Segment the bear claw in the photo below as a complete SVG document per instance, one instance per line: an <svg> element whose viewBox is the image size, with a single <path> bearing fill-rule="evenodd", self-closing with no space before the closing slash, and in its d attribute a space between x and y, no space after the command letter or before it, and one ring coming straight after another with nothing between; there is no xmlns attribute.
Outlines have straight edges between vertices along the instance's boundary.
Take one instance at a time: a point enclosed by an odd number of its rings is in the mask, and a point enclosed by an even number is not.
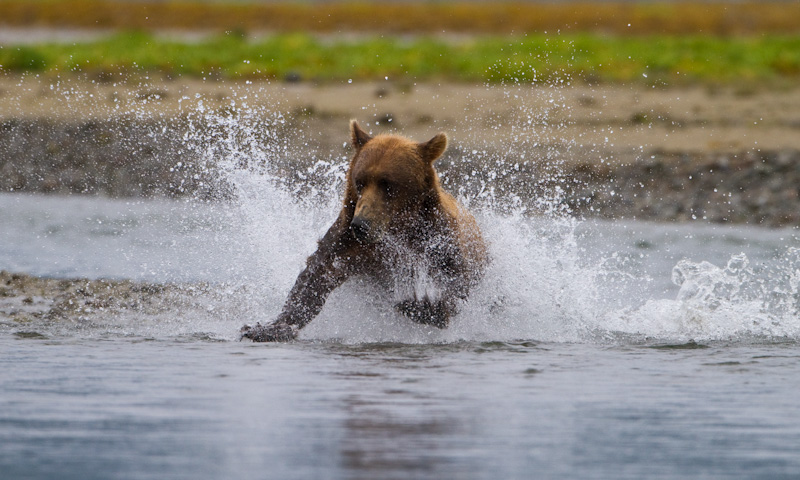
<svg viewBox="0 0 800 480"><path fill-rule="evenodd" d="M248 338L255 342L287 342L296 339L299 329L295 326L280 322L264 325L257 323L253 326L249 325L244 325L240 331L240 341L245 338Z"/></svg>

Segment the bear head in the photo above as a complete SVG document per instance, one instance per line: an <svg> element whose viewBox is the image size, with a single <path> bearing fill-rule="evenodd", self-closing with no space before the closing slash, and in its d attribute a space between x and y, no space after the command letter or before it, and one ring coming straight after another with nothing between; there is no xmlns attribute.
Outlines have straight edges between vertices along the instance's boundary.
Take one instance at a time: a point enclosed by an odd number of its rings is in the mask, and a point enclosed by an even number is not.
<svg viewBox="0 0 800 480"><path fill-rule="evenodd" d="M372 137L353 120L350 125L352 144L356 152L351 162L347 180L347 193L345 202L354 208L350 225L357 240L363 243L374 243L380 241L387 234L398 234L420 225L420 221L433 214L439 202L439 181L432 163L443 154L447 146L447 136L441 132L426 142L418 143L397 135L379 135Z"/></svg>

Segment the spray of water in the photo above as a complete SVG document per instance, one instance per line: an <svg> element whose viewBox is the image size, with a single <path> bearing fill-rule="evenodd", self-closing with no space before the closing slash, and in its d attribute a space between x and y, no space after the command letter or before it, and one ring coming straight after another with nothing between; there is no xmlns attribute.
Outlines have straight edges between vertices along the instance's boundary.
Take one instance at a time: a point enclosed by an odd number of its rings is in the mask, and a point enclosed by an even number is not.
<svg viewBox="0 0 800 480"><path fill-rule="evenodd" d="M572 216L564 194L572 180L563 174L562 162L574 155L596 155L565 133L571 117L557 81L550 90L531 89L519 84L486 87L504 89L504 99L515 106L513 117L497 120L497 138L484 145L455 146L438 165L444 185L475 213L490 247L491 263L483 281L460 306L460 312L446 331L414 324L394 311L391 300L365 280L353 279L332 294L321 314L303 331L301 338L322 341L427 343L431 342L532 340L579 342L726 340L798 340L800 330L800 250L789 248L774 262L755 268L744 254L732 256L726 266L683 260L675 265L671 276L679 292L668 299L631 295L649 276L630 267L612 247L599 257L587 255L580 242L582 222ZM348 159L343 152L318 152L305 140L315 135L283 113L279 100L251 102L259 93L252 87L233 91L225 108L208 108L201 99L186 97L178 116L181 128L174 129L175 117L156 119L146 133L152 137L178 135L180 161L168 160L174 169L185 169L195 183L208 182L208 188L196 188L198 195L226 205L219 219L237 243L241 258L217 258L226 281L185 288L180 296L170 295L156 316L119 317L105 322L124 332L159 335L203 331L215 338L233 339L241 323L269 322L277 315L303 263L338 213ZM146 101L132 109L115 102L108 113L131 119L153 118ZM478 120L467 118L450 132L452 138L469 139ZM68 87L60 86L67 102L89 101Z"/></svg>
<svg viewBox="0 0 800 480"><path fill-rule="evenodd" d="M673 282L681 288L674 299L625 298L636 284L647 281L646 274L633 274L612 250L598 260L589 260L578 243L580 220L573 218L564 199L565 183L571 181L558 166L576 150L576 139L563 138L563 131L553 119L556 110L563 126L570 120L557 86L544 98L535 98L519 84L506 87L506 99L517 104L517 116L501 127L508 136L509 146L499 154L495 145L462 150L447 160L442 171L443 183L476 213L491 250L492 262L482 283L474 290L450 328L443 330L413 324L390 308L392 302L365 281L353 280L332 294L321 315L302 332L306 339L351 342L408 342L412 343L528 339L547 341L672 341L774 338L796 339L800 329L798 314L798 281L800 264L796 250L790 250L766 271L754 271L745 255L734 255L726 267L682 259L673 269ZM233 115L204 119L214 126L197 144L208 146L201 156L212 157L224 180L232 185L235 201L246 219L241 230L252 246L258 274L246 277L250 296L238 300L255 303L248 321L270 321L278 312L305 259L338 212L348 157L320 153L297 163L298 156L310 154L294 146L307 132L293 131L288 140L281 131L282 116L269 115L240 106ZM462 131L454 134L468 135L473 126L466 120Z"/></svg>

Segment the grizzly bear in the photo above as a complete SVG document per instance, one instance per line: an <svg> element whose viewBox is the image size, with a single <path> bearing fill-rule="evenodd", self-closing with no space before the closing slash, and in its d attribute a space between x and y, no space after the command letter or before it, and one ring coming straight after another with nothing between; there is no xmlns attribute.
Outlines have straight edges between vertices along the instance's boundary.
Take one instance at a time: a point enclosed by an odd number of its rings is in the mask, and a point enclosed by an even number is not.
<svg viewBox="0 0 800 480"><path fill-rule="evenodd" d="M307 259L305 268L299 275L278 318L271 324L244 325L240 336L261 342L292 340L321 310L329 294L349 278L359 274L386 288L400 300L394 307L414 322L445 328L456 311L458 299L465 299L469 291L480 280L487 262L487 250L474 217L442 188L433 164L447 148L447 136L441 132L425 143L417 143L401 136L384 134L371 137L354 119L350 124L351 141L355 151L347 172L343 206L335 222L319 242L317 251ZM428 279L435 287L435 292L416 293L414 286L420 278Z"/></svg>

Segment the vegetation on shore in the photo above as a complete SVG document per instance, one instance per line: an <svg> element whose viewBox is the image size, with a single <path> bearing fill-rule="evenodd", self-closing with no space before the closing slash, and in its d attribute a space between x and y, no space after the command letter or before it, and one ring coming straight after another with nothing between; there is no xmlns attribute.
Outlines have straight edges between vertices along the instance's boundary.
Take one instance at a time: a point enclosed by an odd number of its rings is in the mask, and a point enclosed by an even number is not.
<svg viewBox="0 0 800 480"><path fill-rule="evenodd" d="M237 29L286 32L298 31L340 33L344 32L509 34L569 32L597 32L624 35L702 34L711 35L732 35L766 33L800 34L800 3L791 1L755 1L670 2L588 1L553 3L506 0L501 2L452 0L431 2L422 1L386 2L349 0L326 2L272 2L209 0L0 0L0 25L151 30L158 29Z"/></svg>
<svg viewBox="0 0 800 480"><path fill-rule="evenodd" d="M115 29L122 32L104 39L73 44L0 45L0 71L57 74L80 72L108 79L119 73L141 72L219 78L265 78L331 81L391 79L409 81L441 80L475 82L576 80L594 82L635 82L653 84L710 83L796 81L800 75L800 2L773 2L667 3L612 2L556 3L446 1L442 2L284 2L268 3L221 0L0 0L0 25ZM171 39L151 33L167 29L193 29L211 33L199 42ZM255 40L245 32L262 32Z"/></svg>
<svg viewBox="0 0 800 480"><path fill-rule="evenodd" d="M217 78L257 78L335 81L384 79L418 81L442 80L491 83L504 81L545 82L560 79L595 82L633 82L651 84L766 82L800 77L800 35L773 35L726 37L689 35L677 36L610 36L586 33L580 34L501 36L474 36L455 39L429 36L404 37L400 36L324 37L301 33L278 34L250 41L240 32L231 32L196 42L174 40L141 32L127 32L92 41L70 44L0 45L0 71L57 74L81 72L109 80L120 73L142 72Z"/></svg>

